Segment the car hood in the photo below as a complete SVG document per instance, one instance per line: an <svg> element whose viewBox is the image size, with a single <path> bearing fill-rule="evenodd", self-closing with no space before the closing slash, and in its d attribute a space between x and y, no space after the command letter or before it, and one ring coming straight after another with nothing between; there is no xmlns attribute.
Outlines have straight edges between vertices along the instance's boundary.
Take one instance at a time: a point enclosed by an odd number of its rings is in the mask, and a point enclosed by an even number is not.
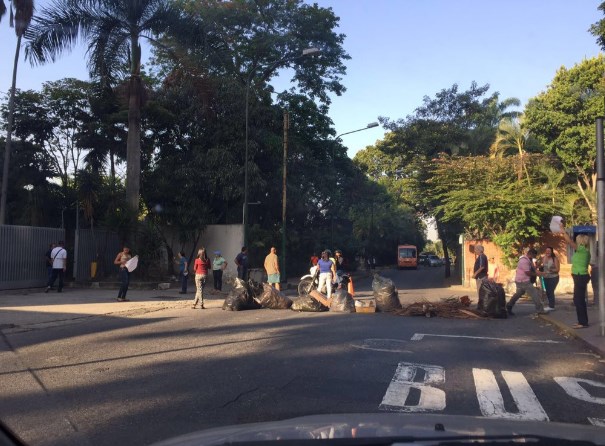
<svg viewBox="0 0 605 446"><path fill-rule="evenodd" d="M155 446L217 445L239 443L256 443L260 444L274 441L326 439L350 439L359 445L359 438L397 438L397 443L418 444L438 444L454 437L471 437L481 438L497 436L511 437L536 436L568 440L588 441L598 445L605 445L605 429L595 426L531 421L523 421L452 415L418 414L384 414L369 413L365 414L338 414L306 416L280 421L220 427L197 432L156 443Z"/></svg>

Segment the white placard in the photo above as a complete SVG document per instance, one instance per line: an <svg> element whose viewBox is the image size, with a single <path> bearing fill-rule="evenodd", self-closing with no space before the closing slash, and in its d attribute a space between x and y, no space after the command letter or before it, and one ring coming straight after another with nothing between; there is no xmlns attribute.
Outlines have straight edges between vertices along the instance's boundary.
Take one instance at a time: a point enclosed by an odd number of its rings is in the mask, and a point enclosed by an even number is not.
<svg viewBox="0 0 605 446"><path fill-rule="evenodd" d="M125 263L125 266L128 270L130 272L134 271L137 268L138 264L138 255L137 255L133 257Z"/></svg>

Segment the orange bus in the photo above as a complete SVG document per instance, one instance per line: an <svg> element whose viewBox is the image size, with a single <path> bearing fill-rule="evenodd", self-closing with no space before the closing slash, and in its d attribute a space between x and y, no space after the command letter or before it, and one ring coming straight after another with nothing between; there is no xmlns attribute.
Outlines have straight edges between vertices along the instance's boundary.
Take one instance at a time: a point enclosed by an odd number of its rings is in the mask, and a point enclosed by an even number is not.
<svg viewBox="0 0 605 446"><path fill-rule="evenodd" d="M398 252L397 256L398 260L398 269L407 268L418 269L418 264L417 247L413 245L398 245Z"/></svg>

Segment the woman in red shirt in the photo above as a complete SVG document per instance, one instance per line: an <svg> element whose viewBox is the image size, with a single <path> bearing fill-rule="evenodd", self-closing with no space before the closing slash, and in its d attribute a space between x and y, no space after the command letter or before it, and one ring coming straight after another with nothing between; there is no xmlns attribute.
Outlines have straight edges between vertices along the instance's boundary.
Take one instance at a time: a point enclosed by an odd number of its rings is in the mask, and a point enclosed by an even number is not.
<svg viewBox="0 0 605 446"><path fill-rule="evenodd" d="M192 308L195 309L199 300L201 309L205 309L204 304L204 300L203 291L210 266L211 266L209 258L207 257L205 248L201 247L198 251L198 255L194 263L195 282L196 286L196 292Z"/></svg>

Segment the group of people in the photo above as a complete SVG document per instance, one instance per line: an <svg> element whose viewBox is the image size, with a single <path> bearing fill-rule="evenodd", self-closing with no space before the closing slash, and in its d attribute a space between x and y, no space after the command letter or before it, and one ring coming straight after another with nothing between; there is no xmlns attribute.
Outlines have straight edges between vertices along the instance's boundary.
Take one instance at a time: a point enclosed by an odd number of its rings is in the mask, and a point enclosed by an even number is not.
<svg viewBox="0 0 605 446"><path fill-rule="evenodd" d="M204 291L209 271L212 271L214 290L222 291L222 285L223 273L228 264L222 255L220 250L214 251L214 257L211 263L204 247L198 250L193 266L194 280L196 287L196 291L193 302L192 308L196 309L199 302L199 309L205 309L204 302ZM181 285L181 289L180 294L186 294L187 290L189 271L189 266L184 251L180 251L175 261L179 269L179 277Z"/></svg>
<svg viewBox="0 0 605 446"><path fill-rule="evenodd" d="M345 272L346 264L345 260L340 250L336 250L332 258L330 250L324 250L321 254L320 258L313 256L311 259L311 263L319 269L319 273L318 290L322 290L325 285L327 297L330 300L332 293L332 289L333 283L339 283L341 277Z"/></svg>
<svg viewBox="0 0 605 446"><path fill-rule="evenodd" d="M539 257L537 250L533 248L526 248L518 261L515 274L516 291L506 305L506 309L509 315L514 315L513 308L517 301L525 294L531 298L538 314L548 313L555 310L555 290L559 282L560 262L554 251L554 247L547 246ZM582 234L577 235L574 241L565 231L562 224L559 230L565 241L574 251L571 261L571 272L574 285L573 292L573 301L576 311L578 323L572 326L577 329L588 327L587 303L586 298L587 286L590 280L588 269L591 258L588 235ZM473 270L473 276L476 280L478 294L484 280L493 280L498 281L499 270L493 267L493 262L489 262L482 246L476 244L475 249L476 259ZM534 284L539 280L546 297L549 306L544 307L540 293Z"/></svg>

